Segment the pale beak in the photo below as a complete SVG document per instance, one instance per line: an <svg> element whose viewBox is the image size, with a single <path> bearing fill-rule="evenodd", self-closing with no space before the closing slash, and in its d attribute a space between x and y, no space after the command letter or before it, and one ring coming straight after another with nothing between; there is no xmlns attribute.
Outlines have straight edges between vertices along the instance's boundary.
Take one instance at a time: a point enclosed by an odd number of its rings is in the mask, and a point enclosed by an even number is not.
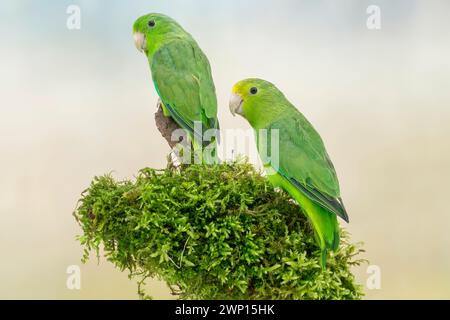
<svg viewBox="0 0 450 320"><path fill-rule="evenodd" d="M243 108L242 110L243 99L238 94L232 93L232 94L229 101L229 107L231 112L234 117L236 114L243 115Z"/></svg>
<svg viewBox="0 0 450 320"><path fill-rule="evenodd" d="M145 34L139 32L135 32L133 35L134 41L136 47L140 52L144 52L145 51L147 46Z"/></svg>

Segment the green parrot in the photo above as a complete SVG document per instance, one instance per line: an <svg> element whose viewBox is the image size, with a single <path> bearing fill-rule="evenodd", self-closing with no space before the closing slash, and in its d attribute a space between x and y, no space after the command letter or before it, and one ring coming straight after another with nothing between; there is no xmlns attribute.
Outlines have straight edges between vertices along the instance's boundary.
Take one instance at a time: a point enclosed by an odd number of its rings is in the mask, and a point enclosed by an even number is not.
<svg viewBox="0 0 450 320"><path fill-rule="evenodd" d="M336 251L339 245L340 233L337 215L348 222L348 216L340 195L340 190L337 175L320 136L310 123L286 98L281 91L268 81L257 79L245 79L235 84L233 88L229 106L232 114L238 114L244 117L254 129L257 140L257 147L269 179L274 186L282 189L289 193L303 209L312 225L315 233L316 240L321 250L321 267L325 268L328 250ZM278 135L276 150L271 139L275 130ZM277 159L277 161L266 161L265 156L272 150L279 154L270 154L271 160ZM265 144L261 143L261 132L266 132ZM263 149L269 152L263 153Z"/></svg>
<svg viewBox="0 0 450 320"><path fill-rule="evenodd" d="M133 26L133 35L136 48L147 56L155 89L160 98L163 111L165 116L170 117L183 129L187 131L194 148L194 152L209 149L209 154L215 159L209 158L212 162L216 160L217 152L216 146L218 137L219 123L217 117L217 100L209 62L207 58L191 35L187 32L173 19L163 14L153 13L138 17ZM206 134L207 129L210 134Z"/></svg>

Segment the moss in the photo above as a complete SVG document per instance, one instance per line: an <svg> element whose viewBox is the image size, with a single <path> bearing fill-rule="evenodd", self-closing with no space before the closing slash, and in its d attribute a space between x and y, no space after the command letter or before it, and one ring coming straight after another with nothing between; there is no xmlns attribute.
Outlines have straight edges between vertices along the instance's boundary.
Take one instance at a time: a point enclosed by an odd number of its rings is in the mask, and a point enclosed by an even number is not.
<svg viewBox="0 0 450 320"><path fill-rule="evenodd" d="M180 299L361 299L363 289L356 283L350 268L362 262L354 257L361 251L358 245L348 244L348 234L344 232L339 250L328 258L327 269L322 272L319 262L320 252L315 243L313 232L299 208L286 193L275 190L266 179L249 164L243 161L211 166L195 165L179 168L169 167L163 170L147 169L141 170L135 181L117 181L109 175L95 178L88 189L83 193L75 213L83 232L79 239L84 248L84 262L91 251L99 252L102 245L106 258L122 270L126 270L142 284L149 276L164 280ZM139 285L139 295L143 298L150 298Z"/></svg>

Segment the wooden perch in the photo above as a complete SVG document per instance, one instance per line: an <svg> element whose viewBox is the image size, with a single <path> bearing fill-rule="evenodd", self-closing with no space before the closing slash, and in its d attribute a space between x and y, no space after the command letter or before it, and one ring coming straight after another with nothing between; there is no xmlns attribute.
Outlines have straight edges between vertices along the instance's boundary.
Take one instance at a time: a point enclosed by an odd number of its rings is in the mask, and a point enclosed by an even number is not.
<svg viewBox="0 0 450 320"><path fill-rule="evenodd" d="M172 141L171 136L172 138L172 132L177 129L180 129L180 126L170 117L166 117L163 112L161 102L159 99L157 105L157 110L155 114L155 122L157 127L161 134L166 140L170 147L173 148L180 141Z"/></svg>

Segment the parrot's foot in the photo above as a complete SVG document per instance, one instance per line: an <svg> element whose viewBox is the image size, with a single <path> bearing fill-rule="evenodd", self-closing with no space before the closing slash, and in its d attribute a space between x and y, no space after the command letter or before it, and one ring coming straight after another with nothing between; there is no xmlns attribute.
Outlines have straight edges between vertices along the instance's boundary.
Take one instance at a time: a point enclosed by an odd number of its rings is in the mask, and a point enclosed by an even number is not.
<svg viewBox="0 0 450 320"><path fill-rule="evenodd" d="M170 112L162 102L161 99L158 99L158 104L157 102L158 109L160 106L163 112L163 115L166 117L171 117Z"/></svg>
<svg viewBox="0 0 450 320"><path fill-rule="evenodd" d="M179 167L182 163L182 162L174 150L172 150L169 155L169 156L171 160L170 160L173 166L175 167Z"/></svg>

